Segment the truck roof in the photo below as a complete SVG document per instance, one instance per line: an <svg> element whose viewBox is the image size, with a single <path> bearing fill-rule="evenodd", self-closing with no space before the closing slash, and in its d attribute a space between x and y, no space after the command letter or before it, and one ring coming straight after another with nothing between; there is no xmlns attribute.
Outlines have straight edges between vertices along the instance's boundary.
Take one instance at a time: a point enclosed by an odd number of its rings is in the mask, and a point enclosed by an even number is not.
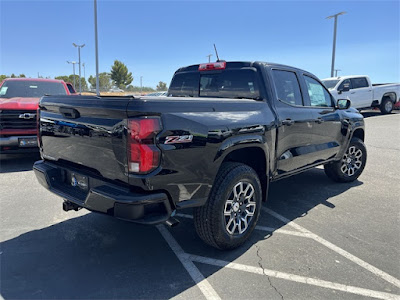
<svg viewBox="0 0 400 300"><path fill-rule="evenodd" d="M347 79L359 77L365 77L369 78L368 77L367 75L349 75L345 76L332 77L321 79L324 80L336 80Z"/></svg>
<svg viewBox="0 0 400 300"><path fill-rule="evenodd" d="M261 64L270 67L280 67L289 68L295 70L315 76L315 75L307 71L292 66L281 64L268 62L256 61L227 61L226 64L227 64L227 68L229 67L233 68L234 67L250 67L254 65L255 64ZM184 67L179 68L176 72L191 71L197 71L200 64L194 64L196 65L191 65Z"/></svg>
<svg viewBox="0 0 400 300"><path fill-rule="evenodd" d="M63 82L63 80L52 79L42 78L7 78L3 80L6 81L36 81L53 82Z"/></svg>

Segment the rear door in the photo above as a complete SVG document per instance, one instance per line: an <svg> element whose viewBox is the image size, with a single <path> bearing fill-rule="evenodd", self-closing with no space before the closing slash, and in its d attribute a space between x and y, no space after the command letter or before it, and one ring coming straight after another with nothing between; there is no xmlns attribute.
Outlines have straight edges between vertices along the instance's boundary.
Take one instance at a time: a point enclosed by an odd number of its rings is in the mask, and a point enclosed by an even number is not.
<svg viewBox="0 0 400 300"><path fill-rule="evenodd" d="M277 160L277 176L294 171L313 162L313 129L314 123L312 117L312 109L308 107L304 106L304 96L300 88L298 74L290 69L281 68L281 69L271 69L277 101L275 106L278 116L278 127L276 152Z"/></svg>
<svg viewBox="0 0 400 300"><path fill-rule="evenodd" d="M324 161L332 158L336 156L340 149L340 146L343 142L344 137L341 130L342 126L340 114L335 107L335 101L323 84L319 82L316 78L309 74L301 74L301 81L302 85L305 92L305 105L311 109L313 122L313 142L315 150L314 161Z"/></svg>
<svg viewBox="0 0 400 300"><path fill-rule="evenodd" d="M75 167L112 180L128 181L126 174L127 167L126 138L126 124L127 114L126 109L129 102L129 98L105 98L77 96L60 96L58 97L43 97L40 103L40 145L44 159L67 166Z"/></svg>

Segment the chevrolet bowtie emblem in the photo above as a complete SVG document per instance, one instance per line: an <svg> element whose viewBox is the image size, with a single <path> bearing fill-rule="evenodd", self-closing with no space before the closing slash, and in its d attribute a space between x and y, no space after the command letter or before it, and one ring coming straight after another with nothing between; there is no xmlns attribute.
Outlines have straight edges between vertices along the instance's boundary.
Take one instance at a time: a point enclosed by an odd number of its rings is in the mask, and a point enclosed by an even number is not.
<svg viewBox="0 0 400 300"><path fill-rule="evenodd" d="M36 117L36 114L28 113L23 113L25 114L21 114L20 113L19 118L24 119L32 119Z"/></svg>

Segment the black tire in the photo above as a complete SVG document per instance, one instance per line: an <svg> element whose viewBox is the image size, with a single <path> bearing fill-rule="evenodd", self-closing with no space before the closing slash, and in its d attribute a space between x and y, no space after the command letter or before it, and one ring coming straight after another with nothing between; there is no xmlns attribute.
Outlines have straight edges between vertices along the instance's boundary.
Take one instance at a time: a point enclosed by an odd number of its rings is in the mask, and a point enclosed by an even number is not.
<svg viewBox="0 0 400 300"><path fill-rule="evenodd" d="M328 177L334 181L339 182L351 182L357 179L361 174L364 170L367 158L367 151L365 145L361 139L354 137L351 140L348 148L342 159L339 161L327 164L324 166L325 172ZM359 154L361 150L361 157L356 157L355 153ZM350 169L353 168L353 175ZM350 158L351 162L347 160ZM353 149L356 149L354 153Z"/></svg>
<svg viewBox="0 0 400 300"><path fill-rule="evenodd" d="M390 114L392 111L394 107L394 104L390 97L384 97L382 100L380 107L380 110L382 114Z"/></svg>
<svg viewBox="0 0 400 300"><path fill-rule="evenodd" d="M197 233L202 240L209 245L218 249L224 250L236 248L241 245L248 239L255 227L260 214L262 199L262 191L260 181L256 172L249 166L239 163L229 162L223 164L218 173L207 202L204 206L200 207L194 209L194 224ZM238 201L239 197L235 197L233 189L235 188L238 196L238 189L243 191L244 186L252 188L253 192L250 200L243 200L247 194L239 193L243 199ZM248 222L247 228L240 234L242 224L239 215L250 213L249 210L254 210L252 217L248 216L244 217ZM233 232L233 234L229 233L227 227L228 222L233 219L234 230L238 229L238 233ZM245 201L250 205L256 207L248 210ZM224 212L229 209L231 216L224 215ZM233 194L233 202L229 204L230 200Z"/></svg>

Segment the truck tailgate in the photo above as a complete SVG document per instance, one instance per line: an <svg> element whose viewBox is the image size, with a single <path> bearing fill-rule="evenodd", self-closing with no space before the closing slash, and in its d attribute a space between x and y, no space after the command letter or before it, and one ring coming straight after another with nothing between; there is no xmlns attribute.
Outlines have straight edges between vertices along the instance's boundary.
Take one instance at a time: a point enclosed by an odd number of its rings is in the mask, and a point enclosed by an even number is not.
<svg viewBox="0 0 400 300"><path fill-rule="evenodd" d="M128 179L127 175L126 130L127 108L130 98L101 98L90 96L60 96L56 97L43 97L40 102L40 130L39 141L43 158L62 165L69 165L108 179L121 181L127 183Z"/></svg>

